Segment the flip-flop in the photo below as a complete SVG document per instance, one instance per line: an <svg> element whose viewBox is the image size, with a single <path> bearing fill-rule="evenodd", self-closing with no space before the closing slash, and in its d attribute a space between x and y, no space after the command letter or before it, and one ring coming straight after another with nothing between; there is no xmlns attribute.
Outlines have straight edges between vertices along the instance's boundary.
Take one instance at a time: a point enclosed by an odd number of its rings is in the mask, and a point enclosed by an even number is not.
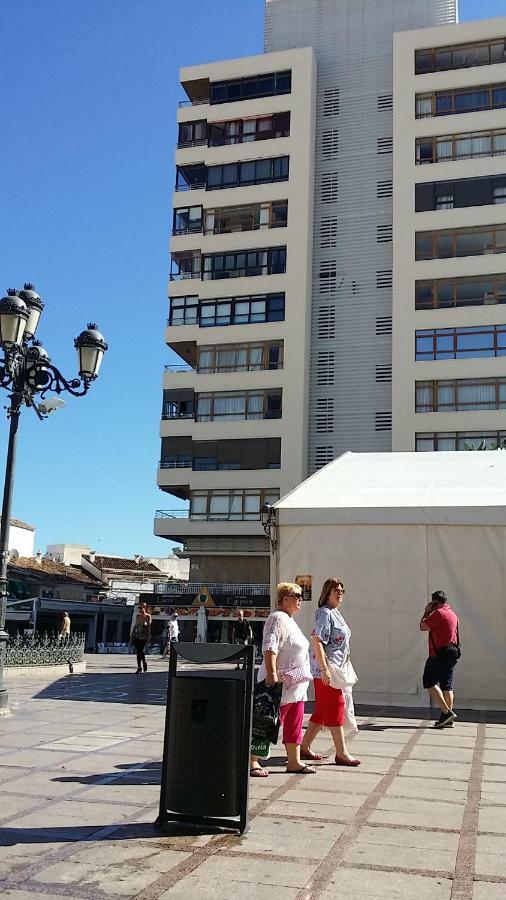
<svg viewBox="0 0 506 900"><path fill-rule="evenodd" d="M301 759L316 761L320 761L324 759L323 755L316 753L310 750L309 751L303 750L301 747L300 754Z"/></svg>
<svg viewBox="0 0 506 900"><path fill-rule="evenodd" d="M296 770L291 770L287 768L285 773L292 774L298 774L296 775L305 774L316 774L317 770L315 767L306 765L300 769Z"/></svg>
<svg viewBox="0 0 506 900"><path fill-rule="evenodd" d="M250 768L250 777L264 778L269 776L269 772L266 770L260 767L256 767L254 768Z"/></svg>
<svg viewBox="0 0 506 900"><path fill-rule="evenodd" d="M340 766L357 767L362 763L359 759L349 759L336 755L335 758L335 764Z"/></svg>

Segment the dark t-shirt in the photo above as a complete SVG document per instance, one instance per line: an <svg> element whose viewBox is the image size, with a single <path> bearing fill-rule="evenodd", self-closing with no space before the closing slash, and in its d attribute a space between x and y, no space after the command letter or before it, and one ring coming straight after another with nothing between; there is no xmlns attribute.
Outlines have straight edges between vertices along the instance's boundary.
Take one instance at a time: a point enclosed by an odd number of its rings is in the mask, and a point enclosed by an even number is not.
<svg viewBox="0 0 506 900"><path fill-rule="evenodd" d="M245 641L251 637L251 628L248 622L238 620L234 626L234 636L235 640Z"/></svg>

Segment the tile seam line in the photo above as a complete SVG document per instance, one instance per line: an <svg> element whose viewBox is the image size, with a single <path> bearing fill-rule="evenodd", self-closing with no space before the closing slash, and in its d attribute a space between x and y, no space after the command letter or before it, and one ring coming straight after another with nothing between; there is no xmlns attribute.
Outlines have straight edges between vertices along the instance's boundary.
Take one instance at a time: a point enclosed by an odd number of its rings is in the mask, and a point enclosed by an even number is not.
<svg viewBox="0 0 506 900"><path fill-rule="evenodd" d="M184 878L194 872L201 864L224 848L235 839L236 835L224 835L195 853L191 858L180 863L169 876L162 876L149 887L135 895L136 900L157 900L160 896L180 882ZM265 812L271 804L279 799L301 780L304 776L293 774L285 782L274 789L267 798L261 799L250 810L250 820ZM366 718L359 724L363 725L372 721L380 712L381 708L375 715ZM347 741L351 742L360 731L347 735ZM328 756L332 753L334 749L333 745L329 747Z"/></svg>
<svg viewBox="0 0 506 900"><path fill-rule="evenodd" d="M454 878L450 900L472 900L480 806L481 792L482 788L486 732L485 716L481 715L481 723L478 726L468 787L467 799L461 827L461 835L456 860Z"/></svg>
<svg viewBox="0 0 506 900"><path fill-rule="evenodd" d="M427 719L419 720L418 729L409 738L387 772L383 776L370 794L364 801L338 839L312 875L296 895L295 900L317 900L328 885L349 851L355 843L361 829L365 825L370 814L374 811L406 761L428 726Z"/></svg>

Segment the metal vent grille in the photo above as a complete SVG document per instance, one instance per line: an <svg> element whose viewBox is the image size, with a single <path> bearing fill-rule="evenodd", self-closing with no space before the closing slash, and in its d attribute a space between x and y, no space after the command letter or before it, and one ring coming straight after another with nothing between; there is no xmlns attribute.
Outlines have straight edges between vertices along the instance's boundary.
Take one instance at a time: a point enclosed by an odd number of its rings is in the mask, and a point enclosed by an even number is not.
<svg viewBox="0 0 506 900"><path fill-rule="evenodd" d="M392 383L392 365L376 365L376 379L375 379L377 383Z"/></svg>
<svg viewBox="0 0 506 900"><path fill-rule="evenodd" d="M385 224L381 225L377 225L377 243L387 243L392 241L393 233L392 228L392 224Z"/></svg>
<svg viewBox="0 0 506 900"><path fill-rule="evenodd" d="M378 111L393 110L393 96L389 94L386 95L379 95L377 101L377 105Z"/></svg>
<svg viewBox="0 0 506 900"><path fill-rule="evenodd" d="M337 200L338 190L338 176L337 172L323 173L321 179L321 202L324 203L334 202Z"/></svg>
<svg viewBox="0 0 506 900"><path fill-rule="evenodd" d="M323 117L332 117L339 114L340 110L340 95L339 88L335 87L323 90Z"/></svg>
<svg viewBox="0 0 506 900"><path fill-rule="evenodd" d="M335 373L335 354L331 351L320 351L317 355L317 383L319 386L334 385Z"/></svg>
<svg viewBox="0 0 506 900"><path fill-rule="evenodd" d="M385 412L375 412L375 431L391 431L392 427L392 411Z"/></svg>
<svg viewBox="0 0 506 900"><path fill-rule="evenodd" d="M389 154L393 152L393 137L387 137L385 138L377 138L377 151L378 155Z"/></svg>
<svg viewBox="0 0 506 900"><path fill-rule="evenodd" d="M328 260L320 262L319 281L319 291L320 295L324 295L336 292L337 276L337 265L335 260Z"/></svg>
<svg viewBox="0 0 506 900"><path fill-rule="evenodd" d="M323 130L322 141L322 150L321 154L323 159L328 159L328 160L337 158L338 154L338 144L339 146L338 131L335 129Z"/></svg>
<svg viewBox="0 0 506 900"><path fill-rule="evenodd" d="M382 271L377 271L376 276L376 284L377 288L387 288L392 287L392 270L384 270Z"/></svg>
<svg viewBox="0 0 506 900"><path fill-rule="evenodd" d="M332 433L334 429L334 398L323 398L316 401L316 433Z"/></svg>
<svg viewBox="0 0 506 900"><path fill-rule="evenodd" d="M393 317L389 316L376 317L376 336L385 335L392 335L392 318Z"/></svg>
<svg viewBox="0 0 506 900"><path fill-rule="evenodd" d="M335 338L335 306L322 306L318 311L318 338L322 340L332 339Z"/></svg>
<svg viewBox="0 0 506 900"><path fill-rule="evenodd" d="M337 245L337 240L338 222L337 217L324 217L321 219L320 230L320 248L335 248Z"/></svg>
<svg viewBox="0 0 506 900"><path fill-rule="evenodd" d="M316 446L315 451L315 457L314 468L319 469L333 461L334 457L334 451L332 446L326 445L328 446Z"/></svg>
<svg viewBox="0 0 506 900"><path fill-rule="evenodd" d="M383 198L392 197L392 189L393 185L391 179L386 181L381 181L377 183L377 198Z"/></svg>

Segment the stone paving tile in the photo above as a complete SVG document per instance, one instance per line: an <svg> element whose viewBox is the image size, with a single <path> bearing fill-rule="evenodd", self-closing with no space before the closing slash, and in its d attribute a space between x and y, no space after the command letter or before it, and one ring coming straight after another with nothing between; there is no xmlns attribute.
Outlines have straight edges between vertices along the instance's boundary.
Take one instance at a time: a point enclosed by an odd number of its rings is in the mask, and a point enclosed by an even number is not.
<svg viewBox="0 0 506 900"><path fill-rule="evenodd" d="M482 801L484 800L490 803L502 804L506 803L506 782L488 782L483 785L481 792Z"/></svg>
<svg viewBox="0 0 506 900"><path fill-rule="evenodd" d="M349 822L354 816L356 809L355 807L346 807L337 805L323 805L317 802L295 802L282 800L272 802L269 807L269 813L276 815L282 815L291 818L294 816L304 817L310 820L316 818L321 818L335 822Z"/></svg>
<svg viewBox="0 0 506 900"><path fill-rule="evenodd" d="M144 806L150 803L158 802L160 795L160 785L133 784L123 784L119 781L114 783L94 786L82 786L82 792L76 793L76 799L83 801L92 801L117 803L121 806L128 804ZM74 784L73 790L76 790L76 785Z"/></svg>
<svg viewBox="0 0 506 900"><path fill-rule="evenodd" d="M361 829L357 839L357 843L383 845L394 847L406 847L431 850L435 848L453 853L455 858L458 849L460 834L428 831L406 828L391 828L379 826L366 826Z"/></svg>
<svg viewBox="0 0 506 900"><path fill-rule="evenodd" d="M352 770L353 774L344 774L344 769L336 770L326 776L326 770L322 770L320 766L317 778L310 780L306 779L300 782L298 786L300 790L307 790L330 791L334 793L349 793L367 795L378 783L381 778L380 774L368 773L362 772L361 768L356 770Z"/></svg>
<svg viewBox="0 0 506 900"><path fill-rule="evenodd" d="M504 884L500 884L483 881L475 881L473 885L473 891L472 900L504 900L505 890Z"/></svg>
<svg viewBox="0 0 506 900"><path fill-rule="evenodd" d="M275 885L287 887L302 887L311 876L316 868L317 863L299 862L283 862L271 860L227 857L220 855L206 859L199 868L199 876L215 884L221 883L226 884L231 880L249 883L256 886L257 895L262 896L262 885Z"/></svg>
<svg viewBox="0 0 506 900"><path fill-rule="evenodd" d="M467 795L467 782L444 782L438 781L436 786L432 783L427 783L423 779L398 776L395 778L392 784L386 791L385 796L408 797L413 799L437 800L460 803L465 802Z"/></svg>
<svg viewBox="0 0 506 900"><path fill-rule="evenodd" d="M35 771L32 775L32 770L25 770L26 773L25 777L17 778L8 782L2 786L2 793L25 795L31 796L34 803L39 802L42 798L49 799L54 799L65 796L70 793L76 790L77 785L73 782L66 782L57 780L62 776L55 772L51 773L42 771L39 772Z"/></svg>
<svg viewBox="0 0 506 900"><path fill-rule="evenodd" d="M505 768L505 755L506 745L505 748L496 749L492 749L486 748L484 754L484 764L491 764L495 763Z"/></svg>
<svg viewBox="0 0 506 900"><path fill-rule="evenodd" d="M95 828L110 825L134 814L137 808L131 806L94 803L87 803L83 800L64 800L50 807L50 824L48 820L48 808L46 807L37 812L33 812L15 819L9 822L9 828L18 828L31 829L72 827L78 829L82 825Z"/></svg>
<svg viewBox="0 0 506 900"><path fill-rule="evenodd" d="M505 842L503 836L488 834L478 834L477 841L477 851L482 853L504 855L505 853Z"/></svg>
<svg viewBox="0 0 506 900"><path fill-rule="evenodd" d="M483 767L483 782L506 782L506 766L500 765L489 765L485 764Z"/></svg>
<svg viewBox="0 0 506 900"><path fill-rule="evenodd" d="M387 845L357 842L345 857L345 861L351 865L361 863L368 866L375 865L394 869L399 867L408 868L412 870L442 872L452 875L455 867L456 851L437 850L407 846L398 846L393 854L391 845Z"/></svg>
<svg viewBox="0 0 506 900"><path fill-rule="evenodd" d="M496 876L500 876L506 879L506 855L491 854L476 852L475 871L477 877ZM503 899L506 892L506 886L503 884Z"/></svg>
<svg viewBox="0 0 506 900"><path fill-rule="evenodd" d="M26 891L21 889L15 890L7 889L2 894L2 900L59 900L62 894L45 893L33 892L31 889ZM73 896L72 900L81 900L83 899L77 896Z"/></svg>
<svg viewBox="0 0 506 900"><path fill-rule="evenodd" d="M10 779L16 776L20 776L27 775L27 770L21 767L11 766L0 766L0 784L4 784Z"/></svg>
<svg viewBox="0 0 506 900"><path fill-rule="evenodd" d="M381 806L372 812L368 820L369 824L383 824L412 826L426 828L434 827L435 823L440 827L455 829L460 829L462 822L463 808L455 807L449 804L445 806L443 815L439 814L431 810L424 812L419 812L417 804L413 804L411 811L405 811L386 809Z"/></svg>
<svg viewBox="0 0 506 900"><path fill-rule="evenodd" d="M109 895L133 896L153 882L159 877L190 856L189 852L176 851L144 842L120 841L111 840L104 845L98 844L86 848L60 862L50 865L38 873L33 880L38 883L74 886L85 891L101 891Z"/></svg>
<svg viewBox="0 0 506 900"><path fill-rule="evenodd" d="M492 806L480 810L479 817L479 831L492 832L506 835L506 809L504 806L500 807L490 807Z"/></svg>
<svg viewBox="0 0 506 900"><path fill-rule="evenodd" d="M415 747L410 756L410 760L415 760L435 762L448 763L449 758L451 758L452 767L454 763L467 763L471 764L473 756L473 748L452 747L447 747L431 746L424 744Z"/></svg>
<svg viewBox="0 0 506 900"><path fill-rule="evenodd" d="M3 751L9 748L21 749L22 748L31 748L43 744L46 738L37 731L39 730L29 730L31 731L16 732L9 734L2 734L0 738L0 745L3 755Z"/></svg>
<svg viewBox="0 0 506 900"><path fill-rule="evenodd" d="M299 892L299 887L285 887L277 885L271 885L263 883L260 888L257 884L234 880L221 883L219 889L219 900L295 900ZM198 875L189 875L161 895L157 900L217 900L216 884L210 883L208 879Z"/></svg>
<svg viewBox="0 0 506 900"><path fill-rule="evenodd" d="M10 817L23 813L33 806L33 799L32 798L14 794L10 794L3 790L2 791L2 797L0 803L0 822L1 822Z"/></svg>
<svg viewBox="0 0 506 900"><path fill-rule="evenodd" d="M353 809L358 809L364 801L363 796L359 796L350 793L346 794L327 791L320 791L305 789L299 787L288 790L284 795L283 800L287 803L296 806L303 803L311 803L325 810L328 805L334 808L345 807ZM294 808L294 814L298 814Z"/></svg>
<svg viewBox="0 0 506 900"><path fill-rule="evenodd" d="M47 769L62 763L69 758L70 754L68 750L65 752L55 752L48 750L26 749L15 753L16 766L27 768ZM4 763L5 758L5 765L13 764L12 754L8 754L8 760L3 756L0 757L0 768Z"/></svg>
<svg viewBox="0 0 506 900"><path fill-rule="evenodd" d="M56 843L20 843L9 845L3 844L0 855L0 878L4 879L13 875L18 872L24 872L28 866L39 860L43 856L55 850L60 846ZM2 891L2 897L5 895Z"/></svg>
<svg viewBox="0 0 506 900"><path fill-rule="evenodd" d="M328 887L321 895L321 900L364 900L372 898L376 900L422 900L450 900L452 881L448 879L379 871L368 871L360 869L343 868L339 870L330 883Z"/></svg>
<svg viewBox="0 0 506 900"><path fill-rule="evenodd" d="M458 780L467 782L469 778L471 768L471 764L457 763L452 763L450 767L444 765L438 766L430 762L409 759L401 766L400 775L420 777L431 781Z"/></svg>

